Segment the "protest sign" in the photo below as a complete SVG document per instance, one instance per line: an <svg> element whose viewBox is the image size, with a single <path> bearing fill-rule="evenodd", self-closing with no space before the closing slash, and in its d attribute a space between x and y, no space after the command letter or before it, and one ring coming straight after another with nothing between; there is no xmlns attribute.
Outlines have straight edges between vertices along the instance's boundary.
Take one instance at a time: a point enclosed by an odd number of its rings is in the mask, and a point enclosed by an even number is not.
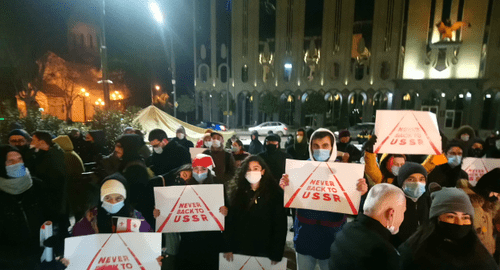
<svg viewBox="0 0 500 270"><path fill-rule="evenodd" d="M140 232L141 220L139 219L122 217L113 217L114 220L116 218L116 231L117 233L130 232Z"/></svg>
<svg viewBox="0 0 500 270"><path fill-rule="evenodd" d="M462 169L468 174L471 185L476 186L477 182L482 176L495 168L500 168L500 159L486 158L464 158L462 165Z"/></svg>
<svg viewBox="0 0 500 270"><path fill-rule="evenodd" d="M284 203L286 208L299 208L358 215L361 193L355 189L359 179L363 178L364 169L364 165L360 164L326 162L308 161L303 161L286 159L286 171L290 180L289 185L285 187Z"/></svg>
<svg viewBox="0 0 500 270"><path fill-rule="evenodd" d="M189 148L189 150L191 157L192 161L198 154L203 154L204 151L209 150L206 148Z"/></svg>
<svg viewBox="0 0 500 270"><path fill-rule="evenodd" d="M71 262L67 268L69 270L75 269L80 270L84 269L91 270L131 269L138 270L159 270L160 267L156 259L161 255L161 234L151 233L123 233L119 234L96 234L84 236L65 238L65 248L64 257Z"/></svg>
<svg viewBox="0 0 500 270"><path fill-rule="evenodd" d="M219 270L252 270L256 269L263 270L287 270L286 265L287 261L284 257L279 263L275 265L271 265L271 261L269 258L259 257L253 257L244 255L234 254L233 257L233 261L229 262L223 257L223 253L220 253L219 262Z"/></svg>
<svg viewBox="0 0 500 270"><path fill-rule="evenodd" d="M224 231L224 216L219 212L219 208L224 205L223 184L211 184L209 185L193 185L165 187L154 187L155 199L155 208L160 210L160 214L156 219L156 224L157 232L179 232L202 231Z"/></svg>
<svg viewBox="0 0 500 270"><path fill-rule="evenodd" d="M395 110L377 110L375 126L375 134L377 137L377 142L374 146L374 153L408 154L423 155L440 155L442 151L441 142L436 116L434 113L423 111Z"/></svg>

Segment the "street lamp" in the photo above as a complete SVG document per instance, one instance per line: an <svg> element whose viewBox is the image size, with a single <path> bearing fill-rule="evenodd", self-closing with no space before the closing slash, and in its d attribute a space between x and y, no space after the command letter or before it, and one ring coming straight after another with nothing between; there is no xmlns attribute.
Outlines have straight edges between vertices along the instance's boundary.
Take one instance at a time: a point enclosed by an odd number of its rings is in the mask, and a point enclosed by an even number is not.
<svg viewBox="0 0 500 270"><path fill-rule="evenodd" d="M174 104L177 104L176 97L176 85L175 80L176 76L175 55L173 47L173 35L171 35L170 40L170 47L171 61L170 61L172 76L172 92L174 95ZM150 2L149 7L154 18L156 20L160 27L162 27L164 22L164 18L160 8L158 4L155 2ZM177 117L177 108L178 107L174 106L174 117Z"/></svg>
<svg viewBox="0 0 500 270"><path fill-rule="evenodd" d="M210 101L209 105L210 115L210 122L212 122L212 96L210 93Z"/></svg>

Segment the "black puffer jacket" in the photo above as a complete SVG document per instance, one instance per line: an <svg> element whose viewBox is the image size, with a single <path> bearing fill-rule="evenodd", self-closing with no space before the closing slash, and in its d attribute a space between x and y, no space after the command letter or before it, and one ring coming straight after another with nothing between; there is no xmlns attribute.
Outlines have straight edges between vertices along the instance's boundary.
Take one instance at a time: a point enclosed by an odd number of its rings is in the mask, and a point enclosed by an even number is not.
<svg viewBox="0 0 500 270"><path fill-rule="evenodd" d="M458 180L463 179L468 179L468 174L462 169L460 164L454 168L450 168L452 167L447 163L435 167L435 169L429 174L427 184L434 182L438 183L441 187L455 187Z"/></svg>
<svg viewBox="0 0 500 270"><path fill-rule="evenodd" d="M250 134L255 136L255 137L251 142L249 146L248 152L253 155L256 155L260 153L264 150L263 147L262 143L258 140L258 136L259 136L257 131L255 131Z"/></svg>

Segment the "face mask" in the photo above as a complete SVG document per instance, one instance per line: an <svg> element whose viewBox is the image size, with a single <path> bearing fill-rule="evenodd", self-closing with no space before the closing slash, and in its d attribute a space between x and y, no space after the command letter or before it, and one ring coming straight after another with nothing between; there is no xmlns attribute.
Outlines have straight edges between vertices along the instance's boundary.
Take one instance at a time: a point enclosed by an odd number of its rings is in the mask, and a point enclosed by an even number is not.
<svg viewBox="0 0 500 270"><path fill-rule="evenodd" d="M330 157L330 150L322 149L318 149L313 151L313 158L317 161L325 162L326 160L327 162Z"/></svg>
<svg viewBox="0 0 500 270"><path fill-rule="evenodd" d="M481 157L485 154L483 154L483 150L478 148L474 149L472 149L471 153L473 157Z"/></svg>
<svg viewBox="0 0 500 270"><path fill-rule="evenodd" d="M221 146L221 142L218 140L214 140L213 139L212 144L214 148L219 148Z"/></svg>
<svg viewBox="0 0 500 270"><path fill-rule="evenodd" d="M386 227L392 235L394 235L398 234L399 230L399 228L396 229L394 225L390 225L392 226L388 226Z"/></svg>
<svg viewBox="0 0 500 270"><path fill-rule="evenodd" d="M303 136L297 136L297 142L300 143L302 142L303 138Z"/></svg>
<svg viewBox="0 0 500 270"><path fill-rule="evenodd" d="M453 155L454 156L449 156L448 159L448 164L453 168L458 167L456 166L460 165L462 157L461 156Z"/></svg>
<svg viewBox="0 0 500 270"><path fill-rule="evenodd" d="M0 177L0 190L12 195L18 195L28 190L32 185L32 180L28 173L27 175L17 178L11 178L7 179L3 178Z"/></svg>
<svg viewBox="0 0 500 270"><path fill-rule="evenodd" d="M153 148L153 149L155 153L160 154L163 152L163 148L160 146L156 147Z"/></svg>
<svg viewBox="0 0 500 270"><path fill-rule="evenodd" d="M8 176L12 178L18 178L26 175L26 169L24 165L24 163L17 163L17 164L6 166L7 177Z"/></svg>
<svg viewBox="0 0 500 270"><path fill-rule="evenodd" d="M205 147L210 148L212 145L212 141L208 141L204 142Z"/></svg>
<svg viewBox="0 0 500 270"><path fill-rule="evenodd" d="M493 203L498 201L498 198L495 196L491 197L488 197L488 201L493 202Z"/></svg>
<svg viewBox="0 0 500 270"><path fill-rule="evenodd" d="M109 203L105 201L102 204L102 206L108 213L113 214L117 213L118 212L122 209L124 205L124 201L119 202L114 204Z"/></svg>
<svg viewBox="0 0 500 270"><path fill-rule="evenodd" d="M391 171L394 176L398 176L399 172L399 171L401 167L396 166L392 166L391 169Z"/></svg>
<svg viewBox="0 0 500 270"><path fill-rule="evenodd" d="M461 140L464 141L468 141L470 137L468 134L464 134L462 135L461 136Z"/></svg>
<svg viewBox="0 0 500 270"><path fill-rule="evenodd" d="M206 179L208 175L208 173L207 172L199 174L198 174L194 172L193 171L193 176L195 180L199 183L200 183Z"/></svg>
<svg viewBox="0 0 500 270"><path fill-rule="evenodd" d="M255 184L259 182L262 177L261 171L250 171L246 173L245 177L250 184Z"/></svg>
<svg viewBox="0 0 500 270"><path fill-rule="evenodd" d="M448 223L439 221L438 224L438 229L443 236L448 239L453 240L459 240L467 236L472 229L472 224L468 225L461 225Z"/></svg>
<svg viewBox="0 0 500 270"><path fill-rule="evenodd" d="M232 152L236 153L240 151L240 147L236 147L232 146L231 148Z"/></svg>
<svg viewBox="0 0 500 270"><path fill-rule="evenodd" d="M182 133L178 133L177 136L178 139L183 140L185 137L186 136Z"/></svg>
<svg viewBox="0 0 500 270"><path fill-rule="evenodd" d="M277 150L277 146L273 144L267 144L266 147L267 151L272 152L276 151Z"/></svg>
<svg viewBox="0 0 500 270"><path fill-rule="evenodd" d="M425 184L420 182L405 182L403 188L404 193L408 196L412 198L417 199L425 193Z"/></svg>

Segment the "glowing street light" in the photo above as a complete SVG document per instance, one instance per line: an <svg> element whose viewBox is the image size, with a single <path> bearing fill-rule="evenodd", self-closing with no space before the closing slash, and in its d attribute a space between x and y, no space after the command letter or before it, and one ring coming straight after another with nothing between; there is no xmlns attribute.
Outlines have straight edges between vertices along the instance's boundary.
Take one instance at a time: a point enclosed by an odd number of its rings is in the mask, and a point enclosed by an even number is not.
<svg viewBox="0 0 500 270"><path fill-rule="evenodd" d="M160 86L159 85L155 85L155 89L158 91L160 91Z"/></svg>
<svg viewBox="0 0 500 270"><path fill-rule="evenodd" d="M151 2L149 5L149 7L152 13L154 18L159 24L163 24L163 18L159 5L155 2Z"/></svg>

